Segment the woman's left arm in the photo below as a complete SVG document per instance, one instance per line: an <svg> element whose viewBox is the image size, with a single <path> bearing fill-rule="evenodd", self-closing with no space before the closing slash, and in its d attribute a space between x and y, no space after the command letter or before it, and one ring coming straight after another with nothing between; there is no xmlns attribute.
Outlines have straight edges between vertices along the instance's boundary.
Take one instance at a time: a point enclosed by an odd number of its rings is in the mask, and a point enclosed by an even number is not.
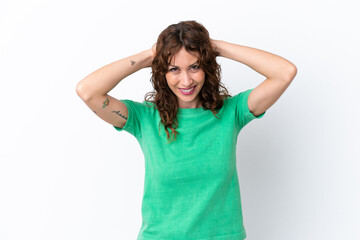
<svg viewBox="0 0 360 240"><path fill-rule="evenodd" d="M244 64L266 77L264 81L252 90L248 98L248 105L250 112L252 112L255 117L261 114L271 107L280 97L290 84L297 74L297 69L295 65L289 61L277 55L258 49L235 44L220 40L215 40L211 39L215 49L219 52L220 56L234 60Z"/></svg>

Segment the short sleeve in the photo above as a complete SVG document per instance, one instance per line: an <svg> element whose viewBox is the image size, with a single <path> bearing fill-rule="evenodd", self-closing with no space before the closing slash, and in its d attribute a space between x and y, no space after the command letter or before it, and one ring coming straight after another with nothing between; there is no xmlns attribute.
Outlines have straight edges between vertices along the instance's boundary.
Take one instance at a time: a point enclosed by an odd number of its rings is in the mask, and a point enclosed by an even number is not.
<svg viewBox="0 0 360 240"><path fill-rule="evenodd" d="M250 111L248 105L248 98L250 93L253 89L254 88L241 92L234 96L235 97L236 111L237 124L240 129L242 128L254 119L259 119L263 117L265 115L266 111L261 114L258 116L254 116Z"/></svg>
<svg viewBox="0 0 360 240"><path fill-rule="evenodd" d="M121 131L124 130L131 134L137 138L140 136L141 132L141 126L140 124L142 104L139 102L127 99L118 99L121 101L125 104L128 110L128 118L123 128L117 127L118 126L113 126L117 131Z"/></svg>

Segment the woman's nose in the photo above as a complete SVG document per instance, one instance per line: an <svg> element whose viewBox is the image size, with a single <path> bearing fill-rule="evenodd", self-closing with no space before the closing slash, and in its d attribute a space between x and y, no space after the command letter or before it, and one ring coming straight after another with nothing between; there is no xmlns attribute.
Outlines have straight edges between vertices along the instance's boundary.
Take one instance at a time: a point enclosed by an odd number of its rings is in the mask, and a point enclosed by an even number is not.
<svg viewBox="0 0 360 240"><path fill-rule="evenodd" d="M187 71L183 71L180 75L180 79L182 83L183 86L186 87L191 86L192 82L192 80L191 76Z"/></svg>

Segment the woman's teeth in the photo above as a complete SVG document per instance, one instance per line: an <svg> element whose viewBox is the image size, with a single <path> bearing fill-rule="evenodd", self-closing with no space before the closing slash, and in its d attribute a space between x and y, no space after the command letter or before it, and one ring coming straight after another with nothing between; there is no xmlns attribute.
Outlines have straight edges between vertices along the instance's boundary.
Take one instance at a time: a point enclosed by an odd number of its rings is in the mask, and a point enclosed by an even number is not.
<svg viewBox="0 0 360 240"><path fill-rule="evenodd" d="M183 89L180 89L184 92L189 92L193 90L194 88L195 87L192 88L187 90Z"/></svg>

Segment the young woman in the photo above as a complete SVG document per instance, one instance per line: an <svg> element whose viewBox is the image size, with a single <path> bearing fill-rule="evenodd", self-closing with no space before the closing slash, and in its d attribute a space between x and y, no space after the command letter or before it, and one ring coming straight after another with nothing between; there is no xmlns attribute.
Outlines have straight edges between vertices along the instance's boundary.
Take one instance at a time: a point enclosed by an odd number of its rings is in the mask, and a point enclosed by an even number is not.
<svg viewBox="0 0 360 240"><path fill-rule="evenodd" d="M279 56L261 50L210 38L208 32L203 25L195 21L182 21L177 24L172 24L162 31L153 47L149 49L109 64L92 73L78 83L76 90L81 99L101 118L112 125L119 131L125 130L138 140L145 157L145 177L142 207L142 224L137 240L205 239L220 240L236 240L245 239L246 235L243 223L240 193L236 165L236 146L238 134L243 127L252 120L262 118L267 110L279 99L296 75L297 70L294 64ZM244 64L267 78L255 88L230 96L220 80L220 67L215 60L217 56L228 58ZM107 94L123 79L138 70L147 67L152 67L152 83L154 91L146 95L144 102L138 102L128 99L119 100Z"/></svg>

